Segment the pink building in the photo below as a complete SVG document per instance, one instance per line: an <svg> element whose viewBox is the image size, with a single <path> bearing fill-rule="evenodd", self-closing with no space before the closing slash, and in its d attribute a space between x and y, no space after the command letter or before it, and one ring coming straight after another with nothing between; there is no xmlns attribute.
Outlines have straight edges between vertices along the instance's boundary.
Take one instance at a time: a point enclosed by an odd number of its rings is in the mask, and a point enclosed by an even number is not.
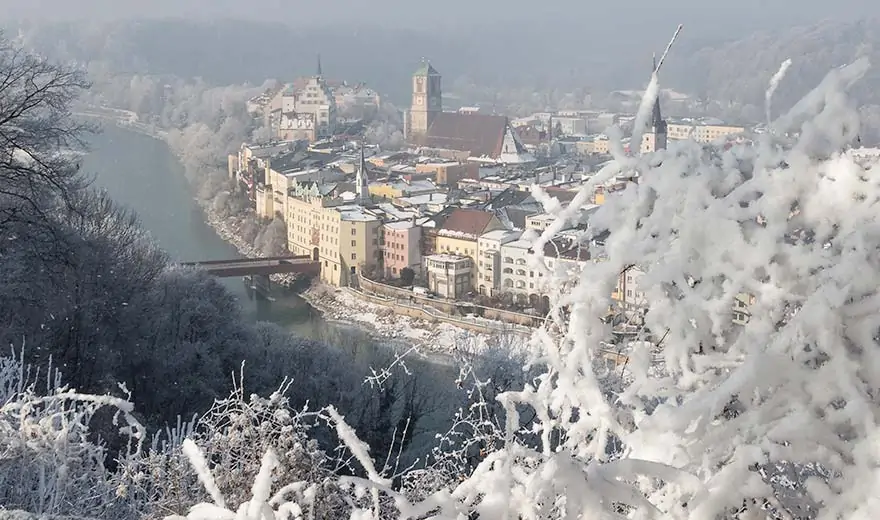
<svg viewBox="0 0 880 520"><path fill-rule="evenodd" d="M418 273L421 265L421 255L420 248L421 228L410 220L387 223L383 225L384 235L384 264L386 277L398 278L402 269L408 267Z"/></svg>

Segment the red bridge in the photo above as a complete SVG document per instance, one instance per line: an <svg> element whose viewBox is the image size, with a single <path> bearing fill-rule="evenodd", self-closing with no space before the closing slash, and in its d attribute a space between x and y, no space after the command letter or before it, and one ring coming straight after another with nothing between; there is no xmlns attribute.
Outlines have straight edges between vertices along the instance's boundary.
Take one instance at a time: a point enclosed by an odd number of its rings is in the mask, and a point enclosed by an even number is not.
<svg viewBox="0 0 880 520"><path fill-rule="evenodd" d="M214 276L223 278L257 276L268 276L274 274L302 274L310 276L316 276L320 274L320 263L307 254L302 256L292 256L245 259L207 261L182 263L180 265L202 269Z"/></svg>

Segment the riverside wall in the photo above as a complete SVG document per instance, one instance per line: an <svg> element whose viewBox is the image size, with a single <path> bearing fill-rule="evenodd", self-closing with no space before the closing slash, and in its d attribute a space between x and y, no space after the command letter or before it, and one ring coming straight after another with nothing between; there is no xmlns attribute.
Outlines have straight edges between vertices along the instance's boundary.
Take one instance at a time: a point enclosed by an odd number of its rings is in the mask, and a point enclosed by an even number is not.
<svg viewBox="0 0 880 520"><path fill-rule="evenodd" d="M359 281L362 292L375 294L383 297L383 301L389 301L408 302L439 311L448 317L457 319L464 318L471 314L475 315L486 320L491 320L522 327L536 327L541 325L544 321L543 317L466 303L428 297L416 294L410 290L392 286L361 277Z"/></svg>

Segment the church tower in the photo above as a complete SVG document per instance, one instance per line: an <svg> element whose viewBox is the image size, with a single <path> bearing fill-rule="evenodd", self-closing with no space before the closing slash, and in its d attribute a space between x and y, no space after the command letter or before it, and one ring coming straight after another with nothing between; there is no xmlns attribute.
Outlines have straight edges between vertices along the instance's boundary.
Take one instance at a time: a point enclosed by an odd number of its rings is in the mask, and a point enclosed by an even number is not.
<svg viewBox="0 0 880 520"><path fill-rule="evenodd" d="M359 164L356 176L356 187L357 203L364 204L370 202L369 185L367 174L367 170L365 158L365 142L361 140L360 147L360 153Z"/></svg>
<svg viewBox="0 0 880 520"><path fill-rule="evenodd" d="M655 98L652 115L652 130L654 137L654 150L665 150L667 147L667 123L662 117L660 105L660 93L658 89L656 100ZM657 67L656 56L653 57L653 72L657 74Z"/></svg>
<svg viewBox="0 0 880 520"><path fill-rule="evenodd" d="M441 75L428 62L423 60L422 65L413 75L412 104L409 114L409 122L408 127L409 137L415 138L425 135L436 117L442 110Z"/></svg>

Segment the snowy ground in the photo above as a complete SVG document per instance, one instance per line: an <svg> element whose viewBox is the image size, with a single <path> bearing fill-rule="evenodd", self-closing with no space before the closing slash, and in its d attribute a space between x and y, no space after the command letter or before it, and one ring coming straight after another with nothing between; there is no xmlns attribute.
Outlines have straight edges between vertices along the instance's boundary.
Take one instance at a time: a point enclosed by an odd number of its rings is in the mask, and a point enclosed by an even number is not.
<svg viewBox="0 0 880 520"><path fill-rule="evenodd" d="M489 344L491 335L472 332L447 323L430 322L396 314L393 310L387 307L363 300L342 289L337 290L325 285L317 285L304 295L308 302L322 312L326 320L355 324L368 327L377 337L402 341L415 346L422 354L450 354L456 349L465 348L472 352L478 352Z"/></svg>

